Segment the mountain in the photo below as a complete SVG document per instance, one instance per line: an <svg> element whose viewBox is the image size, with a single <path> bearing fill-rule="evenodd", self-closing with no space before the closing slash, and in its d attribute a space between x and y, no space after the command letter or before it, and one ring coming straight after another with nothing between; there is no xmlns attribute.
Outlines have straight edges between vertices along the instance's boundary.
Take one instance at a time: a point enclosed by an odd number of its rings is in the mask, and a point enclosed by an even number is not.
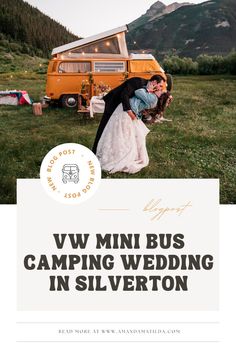
<svg viewBox="0 0 236 354"><path fill-rule="evenodd" d="M145 22L141 21L142 17L130 24L130 28L127 39L130 50L134 50L138 47L143 50L150 49L157 53L158 57L162 57L167 54L174 52L180 56L186 56L195 58L200 54L206 54L213 55L217 54L224 55L228 53L234 48L236 48L236 0L212 0L200 4L183 6L169 13L160 16L156 15ZM157 7L163 12L164 9L158 0ZM147 20L148 10L145 15ZM132 26L136 21L136 25Z"/></svg>
<svg viewBox="0 0 236 354"><path fill-rule="evenodd" d="M22 0L0 0L0 44L10 48L8 52L11 52L11 47L16 47L19 52L47 57L53 48L78 39L78 37L69 32L66 28L41 12L36 8L27 3Z"/></svg>
<svg viewBox="0 0 236 354"><path fill-rule="evenodd" d="M164 15L172 12L183 6L189 5L193 5L192 4L187 2L183 3L179 3L175 2L169 5L166 5L159 1L158 1L152 5L147 11L146 13L136 20L129 24L129 28L132 29L132 30L158 18Z"/></svg>

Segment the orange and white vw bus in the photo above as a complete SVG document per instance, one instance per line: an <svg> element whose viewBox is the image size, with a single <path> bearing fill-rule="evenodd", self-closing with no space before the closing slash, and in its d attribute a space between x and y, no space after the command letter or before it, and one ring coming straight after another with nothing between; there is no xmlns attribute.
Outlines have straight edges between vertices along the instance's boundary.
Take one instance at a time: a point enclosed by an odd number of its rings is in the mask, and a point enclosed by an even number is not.
<svg viewBox="0 0 236 354"><path fill-rule="evenodd" d="M67 44L52 50L53 57L49 63L47 75L46 94L45 99L48 101L57 101L61 102L62 106L71 108L78 107L78 100L89 100L92 96L102 94L119 85L125 80L132 77L142 77L148 79L155 74L161 75L167 81L168 89L171 90L172 82L170 76L166 75L164 71L159 64L151 54L129 54L126 45L125 33L127 30L127 25L113 30Z"/></svg>

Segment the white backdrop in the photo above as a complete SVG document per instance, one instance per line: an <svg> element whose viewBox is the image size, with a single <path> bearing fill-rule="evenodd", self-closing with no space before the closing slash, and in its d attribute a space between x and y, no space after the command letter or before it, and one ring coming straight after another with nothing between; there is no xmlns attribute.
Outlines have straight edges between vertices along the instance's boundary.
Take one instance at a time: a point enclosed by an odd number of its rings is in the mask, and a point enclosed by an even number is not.
<svg viewBox="0 0 236 354"><path fill-rule="evenodd" d="M3 243L0 261L1 263L1 352L10 353L10 352L26 354L33 352L39 354L43 351L47 353L52 350L60 354L66 351L70 351L105 353L117 353L121 351L127 352L132 350L139 354L149 350L156 351L163 351L168 354L174 352L178 354L187 353L211 352L217 354L221 354L224 352L235 352L235 318L236 314L235 301L235 291L236 289L234 280L236 239L235 237L236 221L236 206L230 205L222 205L220 208L220 335L221 341L213 343L206 342L200 343L111 343L107 342L99 343L16 343L15 339L17 336L15 323L17 319L16 312L16 206L8 206L0 205L1 224L0 222L1 238ZM105 320L102 316L100 320Z"/></svg>

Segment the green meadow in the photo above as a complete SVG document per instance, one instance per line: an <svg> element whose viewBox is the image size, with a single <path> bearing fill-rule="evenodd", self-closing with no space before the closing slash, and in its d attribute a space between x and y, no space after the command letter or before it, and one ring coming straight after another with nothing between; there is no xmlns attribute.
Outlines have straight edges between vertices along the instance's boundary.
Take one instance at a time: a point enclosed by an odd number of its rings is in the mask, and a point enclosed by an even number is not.
<svg viewBox="0 0 236 354"><path fill-rule="evenodd" d="M135 175L119 173L112 175L103 173L103 178L220 178L220 199L222 204L236 203L236 76L176 76L174 80L174 87L173 92L174 100L171 107L167 109L165 116L173 121L160 124L152 125L147 140L150 162L149 166ZM97 115L93 119L73 111L51 106L43 110L43 116L33 116L31 106L0 106L0 204L16 203L16 178L38 178L41 162L46 153L55 146L67 142L79 143L91 148L101 116ZM0 74L0 90L13 89L26 89L34 101L38 101L45 95L45 74L25 73Z"/></svg>

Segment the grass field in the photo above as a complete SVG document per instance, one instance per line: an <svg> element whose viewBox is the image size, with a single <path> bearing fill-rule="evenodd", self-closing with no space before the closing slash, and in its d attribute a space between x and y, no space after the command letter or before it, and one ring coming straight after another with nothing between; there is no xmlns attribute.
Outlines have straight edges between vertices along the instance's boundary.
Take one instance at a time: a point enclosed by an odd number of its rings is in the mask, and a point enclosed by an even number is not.
<svg viewBox="0 0 236 354"><path fill-rule="evenodd" d="M147 141L150 162L149 166L135 175L130 175L118 173L113 175L103 174L103 178L220 178L220 187L221 203L225 204L236 203L236 77L210 76L174 77L174 102L167 111L166 116L174 121L152 126ZM81 143L91 149L99 120L99 115L93 119L82 117L77 112L53 107L46 109L42 117L33 116L31 107L27 106L14 107L10 106L0 106L0 204L15 203L16 178L39 178L39 171L42 159L51 148L59 144L67 142ZM45 93L45 75L23 73L11 76L7 74L0 75L0 90L11 89L26 89L34 100L39 100Z"/></svg>

